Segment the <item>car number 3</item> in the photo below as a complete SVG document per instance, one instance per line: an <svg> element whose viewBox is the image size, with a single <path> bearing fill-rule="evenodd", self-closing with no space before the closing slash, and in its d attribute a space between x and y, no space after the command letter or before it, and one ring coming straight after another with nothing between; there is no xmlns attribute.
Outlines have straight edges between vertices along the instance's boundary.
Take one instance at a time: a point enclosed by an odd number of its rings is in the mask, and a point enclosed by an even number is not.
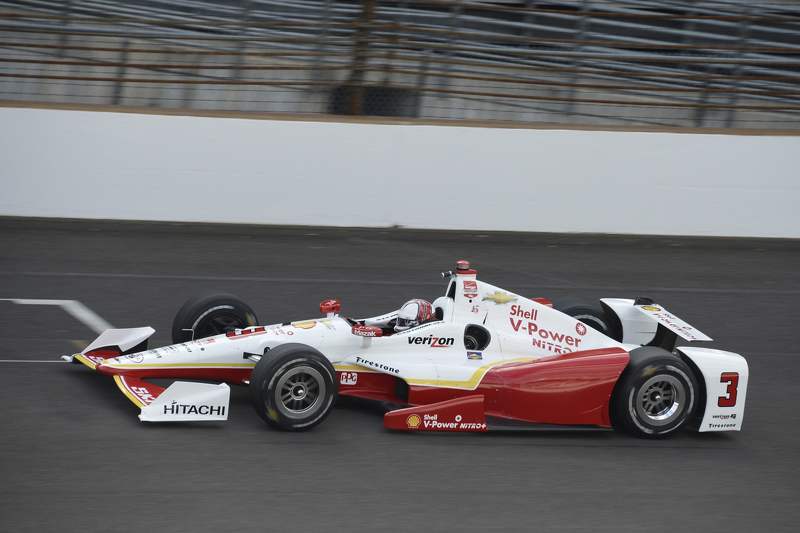
<svg viewBox="0 0 800 533"><path fill-rule="evenodd" d="M735 372L727 372L721 374L720 383L728 383L726 391L726 396L720 396L718 399L718 407L733 407L736 403L738 382L739 380L739 374Z"/></svg>

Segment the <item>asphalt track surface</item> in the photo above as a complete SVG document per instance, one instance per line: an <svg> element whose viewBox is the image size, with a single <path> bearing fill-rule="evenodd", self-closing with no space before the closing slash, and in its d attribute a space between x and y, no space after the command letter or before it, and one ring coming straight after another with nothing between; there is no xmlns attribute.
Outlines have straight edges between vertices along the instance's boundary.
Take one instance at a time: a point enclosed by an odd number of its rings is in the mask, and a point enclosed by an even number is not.
<svg viewBox="0 0 800 533"><path fill-rule="evenodd" d="M395 309L412 296L434 300L446 287L438 275L460 259L470 260L482 280L530 297L572 295L588 298L649 296L716 340L711 346L745 355L751 374L742 432L707 434L687 430L662 441L641 440L615 432L558 432L471 434L416 434L384 430L380 411L357 402L340 402L325 423L308 433L285 433L269 429L251 408L245 388L233 387L229 421L217 423L147 424L137 421L138 410L108 378L83 366L58 362L59 356L77 351L96 337L92 329L57 305L26 305L0 300L0 531L521 531L796 531L800 513L800 401L800 370L797 345L800 292L800 242L789 240L723 239L416 231L399 229L336 229L59 221L0 218L0 298L78 300L114 327L155 326L151 347L167 344L174 313L191 296L206 289L228 289L249 301L263 324L317 317L319 301L338 297L345 316L369 316Z"/></svg>

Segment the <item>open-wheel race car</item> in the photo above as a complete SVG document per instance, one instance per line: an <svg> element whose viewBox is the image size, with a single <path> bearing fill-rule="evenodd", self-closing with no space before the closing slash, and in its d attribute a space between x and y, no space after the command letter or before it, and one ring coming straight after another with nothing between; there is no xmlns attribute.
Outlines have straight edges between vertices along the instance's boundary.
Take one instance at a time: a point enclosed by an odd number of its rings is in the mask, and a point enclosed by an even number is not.
<svg viewBox="0 0 800 533"><path fill-rule="evenodd" d="M340 302L329 299L320 305L321 318L266 326L259 325L252 309L236 295L221 291L204 292L189 300L176 315L172 331L173 345L147 350L152 327L107 330L79 354L63 357L114 377L119 387L141 410L141 421L187 421L228 419L230 384L248 386L254 410L272 427L293 431L310 429L326 419L339 395L378 400L387 407L383 426L399 431L484 431L496 429L616 428L644 437L665 436L689 424L702 432L740 430L743 418L749 366L739 354L691 346L676 347L678 336L691 342L712 340L647 298L602 300L599 307L575 298L529 299L481 281L466 261L459 261L456 270L442 274L449 279L445 294L434 301L410 300L398 310L380 316L356 320L339 315ZM144 380L157 378L178 379L166 389Z"/></svg>

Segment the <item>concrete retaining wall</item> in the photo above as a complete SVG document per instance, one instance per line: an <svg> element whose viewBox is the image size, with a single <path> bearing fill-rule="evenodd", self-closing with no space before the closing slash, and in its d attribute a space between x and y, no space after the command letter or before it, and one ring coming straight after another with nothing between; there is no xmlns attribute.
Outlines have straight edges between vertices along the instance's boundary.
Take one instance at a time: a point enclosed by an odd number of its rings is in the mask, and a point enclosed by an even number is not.
<svg viewBox="0 0 800 533"><path fill-rule="evenodd" d="M552 130L397 124L375 124L219 118L43 109L0 108L0 215L51 217L350 226L403 226L419 228L800 238L800 136L776 136Z"/></svg>

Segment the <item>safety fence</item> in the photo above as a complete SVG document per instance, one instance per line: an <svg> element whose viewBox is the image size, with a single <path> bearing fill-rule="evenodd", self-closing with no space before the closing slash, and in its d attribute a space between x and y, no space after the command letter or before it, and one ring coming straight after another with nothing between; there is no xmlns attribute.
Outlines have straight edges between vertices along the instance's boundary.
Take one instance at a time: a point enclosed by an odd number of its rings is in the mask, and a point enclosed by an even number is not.
<svg viewBox="0 0 800 533"><path fill-rule="evenodd" d="M0 99L218 110L579 124L687 126L800 129L800 4L791 1L758 3L729 0L515 1L487 3L432 0L402 1L267 0L11 1L0 1Z"/></svg>

